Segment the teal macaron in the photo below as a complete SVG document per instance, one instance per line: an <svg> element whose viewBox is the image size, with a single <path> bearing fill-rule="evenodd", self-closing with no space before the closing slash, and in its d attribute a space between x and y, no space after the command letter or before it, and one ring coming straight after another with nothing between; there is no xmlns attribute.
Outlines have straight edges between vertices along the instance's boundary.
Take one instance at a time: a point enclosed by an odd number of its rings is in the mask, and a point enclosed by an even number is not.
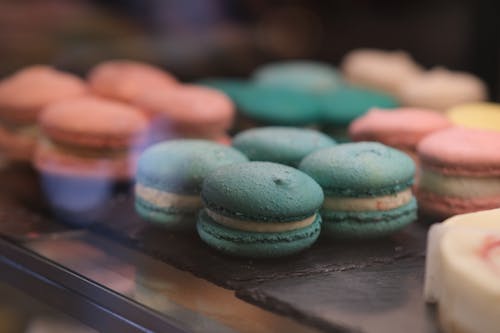
<svg viewBox="0 0 500 333"><path fill-rule="evenodd" d="M348 140L347 127L353 120L363 115L372 108L377 108L390 109L400 106L395 98L385 93L352 86L344 86L336 90L320 95L319 100L322 116L322 123L326 132L339 141L343 142Z"/></svg>
<svg viewBox="0 0 500 333"><path fill-rule="evenodd" d="M316 150L332 146L337 143L328 136L316 130L292 127L274 127L270 126L251 129L241 132L233 138L232 145L247 156L252 161L265 161L279 163L291 166L296 167L304 157Z"/></svg>
<svg viewBox="0 0 500 333"><path fill-rule="evenodd" d="M198 81L197 84L202 85L216 89L224 93L234 101L238 100L239 93L245 90L252 84L248 81L243 79L234 78L214 77L210 78L205 78Z"/></svg>
<svg viewBox="0 0 500 333"><path fill-rule="evenodd" d="M325 195L325 199L321 211L323 222L323 230L326 235L339 238L370 238L386 236L401 229L416 219L417 215L417 203L410 189L414 180L415 164L409 156L397 150L375 142L360 142L343 144L317 151L309 155L300 163L299 168L317 181L322 187Z"/></svg>
<svg viewBox="0 0 500 333"><path fill-rule="evenodd" d="M210 246L226 254L236 256L253 258L280 257L298 252L312 245L319 236L321 227L321 216L317 213L324 199L321 187L310 177L297 169L271 162L248 162L222 167L207 177L203 183L201 195L205 208L199 215L197 229L202 240Z"/></svg>
<svg viewBox="0 0 500 333"><path fill-rule="evenodd" d="M335 67L329 64L315 61L299 60L294 61L284 61L267 64L260 67L253 73L253 79L255 83L264 86L270 86L286 88L298 91L303 91L313 93L321 93L325 91L336 89L342 82L341 77Z"/></svg>
<svg viewBox="0 0 500 333"><path fill-rule="evenodd" d="M320 110L317 98L311 94L279 87L267 87L255 85L251 85L238 93L235 100L238 110L244 117L259 124L266 125L289 126L306 126L317 123L320 119Z"/></svg>
<svg viewBox="0 0 500 333"><path fill-rule="evenodd" d="M202 206L200 195L202 183L205 177L221 166L249 161L244 155L233 148L208 141L200 140L174 140L156 144L145 150L140 156L136 174L135 197L135 207L138 214L146 220L156 225L173 230L194 230L197 215Z"/></svg>

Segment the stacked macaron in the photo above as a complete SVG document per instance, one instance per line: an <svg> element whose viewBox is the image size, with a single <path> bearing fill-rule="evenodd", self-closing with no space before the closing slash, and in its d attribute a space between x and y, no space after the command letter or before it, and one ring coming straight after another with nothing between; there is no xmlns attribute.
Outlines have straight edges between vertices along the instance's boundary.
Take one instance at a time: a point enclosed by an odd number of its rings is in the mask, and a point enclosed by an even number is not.
<svg viewBox="0 0 500 333"><path fill-rule="evenodd" d="M438 316L442 329L447 333L459 332L482 333L496 333L500 324L499 310L500 288L500 209L484 211L455 216L441 223L432 226L428 234L425 285L425 297L427 302L438 303Z"/></svg>
<svg viewBox="0 0 500 333"><path fill-rule="evenodd" d="M416 219L417 203L411 192L415 171L415 166L412 160L405 154L397 150L378 143L367 142L344 144L319 150L310 154L300 163L299 168L318 182L324 190L325 198L321 211L323 222L323 232L333 237L344 238L368 238L385 236L401 229Z"/></svg>
<svg viewBox="0 0 500 333"><path fill-rule="evenodd" d="M170 230L193 230L197 215L202 206L200 197L201 185L205 177L216 169L228 164L246 162L247 158L239 152L231 148L212 142L200 140L174 140L156 144L144 151L139 160L135 188L135 204L137 213L146 220L154 224Z"/></svg>
<svg viewBox="0 0 500 333"><path fill-rule="evenodd" d="M249 162L227 166L219 169L207 177L204 181L201 194L205 207L198 219L197 228L201 239L210 246L226 254L251 258L276 257L293 254L312 245L320 234L321 216L317 213L323 201L323 194L321 188L311 177L296 169L284 165L267 162Z"/></svg>
<svg viewBox="0 0 500 333"><path fill-rule="evenodd" d="M136 98L135 103L140 108L149 113L156 131L156 141L160 141L166 139L187 137L190 138L198 138L221 141L227 140L227 131L232 127L234 116L234 106L230 99L224 94L214 89L196 85L179 85L174 89L156 89L145 92Z"/></svg>
<svg viewBox="0 0 500 333"><path fill-rule="evenodd" d="M85 95L87 90L83 81L77 77L67 73L61 72L50 67L38 65L25 68L4 79L0 83L0 153L5 154L10 160L30 161L38 135L37 119L43 108L52 103Z"/></svg>
<svg viewBox="0 0 500 333"><path fill-rule="evenodd" d="M420 206L428 215L439 217L446 217L458 214L500 207L500 133L495 131L478 130L456 127L434 133L422 140L418 146L418 153L422 166L422 173L418 188L418 195Z"/></svg>
<svg viewBox="0 0 500 333"><path fill-rule="evenodd" d="M43 186L50 202L56 210L71 213L91 210L109 196L112 186L117 183L131 181L135 172L135 165L139 152L144 144L148 127L147 119L140 111L127 105L95 97L85 97L52 104L43 111L40 118L42 137L37 144L34 159L34 166L42 175Z"/></svg>
<svg viewBox="0 0 500 333"><path fill-rule="evenodd" d="M399 108L394 110L374 109L370 110L367 114L355 120L349 127L349 136L354 141L377 141L387 145L401 150L410 155L416 161L416 152L417 144L426 136L432 133L446 128L451 126L450 122L445 116L430 110L411 108Z"/></svg>
<svg viewBox="0 0 500 333"><path fill-rule="evenodd" d="M177 85L177 80L169 73L149 64L127 60L110 60L99 64L90 70L88 77L88 84L93 93L108 98L127 103L131 103L141 94L152 89L161 89L159 88L169 89Z"/></svg>
<svg viewBox="0 0 500 333"><path fill-rule="evenodd" d="M402 51L387 51L372 49L357 49L348 53L342 61L341 68L346 80L351 83L359 86L373 89L383 91L392 95L397 96L401 85L414 78L420 76L423 70L411 57L410 55Z"/></svg>

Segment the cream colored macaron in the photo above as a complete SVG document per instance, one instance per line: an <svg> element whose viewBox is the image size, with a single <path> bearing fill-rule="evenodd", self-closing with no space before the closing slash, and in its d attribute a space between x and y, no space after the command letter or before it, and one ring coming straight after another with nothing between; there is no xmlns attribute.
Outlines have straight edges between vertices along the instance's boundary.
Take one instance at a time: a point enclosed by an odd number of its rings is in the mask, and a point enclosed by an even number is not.
<svg viewBox="0 0 500 333"><path fill-rule="evenodd" d="M485 100L487 96L486 86L479 78L469 73L456 71L452 71L438 67L427 72L422 75L414 77L410 80L406 81L400 88L397 95L404 106L420 107L443 111L460 104Z"/></svg>
<svg viewBox="0 0 500 333"><path fill-rule="evenodd" d="M382 91L395 95L403 83L414 77L418 76L422 73L422 69L411 57L408 53L401 51L386 51L374 49L357 49L348 53L344 58L341 64L341 69L346 80L353 84Z"/></svg>
<svg viewBox="0 0 500 333"><path fill-rule="evenodd" d="M486 103L471 103L459 105L450 109L446 113L447 116L453 124L465 127L494 130L500 131L500 104L496 103Z"/></svg>

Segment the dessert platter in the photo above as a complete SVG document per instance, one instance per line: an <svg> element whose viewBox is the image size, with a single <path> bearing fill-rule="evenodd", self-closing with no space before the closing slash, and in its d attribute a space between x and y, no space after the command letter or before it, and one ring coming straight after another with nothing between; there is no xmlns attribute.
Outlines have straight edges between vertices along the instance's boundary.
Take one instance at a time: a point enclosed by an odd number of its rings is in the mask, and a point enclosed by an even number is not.
<svg viewBox="0 0 500 333"><path fill-rule="evenodd" d="M338 70L329 64L310 61L287 61L263 65L248 79L206 78L186 85L158 66L116 59L96 65L84 79L44 66L32 66L0 81L0 149L3 164L0 170L0 241L7 260L43 260L45 265L35 264L50 278L136 325L129 331L153 330L240 332L438 332L493 333L499 325L500 269L499 259L500 197L500 105L487 101L486 86L474 75L441 68L426 70L404 52L360 49L347 54ZM176 275L183 282L171 282Z"/></svg>

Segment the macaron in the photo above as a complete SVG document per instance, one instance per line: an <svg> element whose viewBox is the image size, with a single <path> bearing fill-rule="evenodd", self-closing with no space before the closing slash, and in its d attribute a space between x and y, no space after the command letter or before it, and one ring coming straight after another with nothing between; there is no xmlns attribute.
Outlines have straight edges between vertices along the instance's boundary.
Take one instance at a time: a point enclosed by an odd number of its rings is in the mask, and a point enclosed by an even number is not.
<svg viewBox="0 0 500 333"><path fill-rule="evenodd" d="M388 109L397 107L398 103L395 98L387 94L380 92L352 86L345 86L332 92L321 95L319 99L321 110L322 123L324 126L324 131L330 134L335 138L345 142L348 139L347 128L350 123L355 119L365 114L370 108L383 108Z"/></svg>
<svg viewBox="0 0 500 333"><path fill-rule="evenodd" d="M137 213L146 220L156 225L172 230L193 230L196 222L196 216L202 207L202 203L200 198L201 184L206 177L217 169L228 164L240 163L248 161L244 155L235 149L209 141L199 140L173 140L152 145L140 157L136 176L135 195L135 205Z"/></svg>
<svg viewBox="0 0 500 333"><path fill-rule="evenodd" d="M78 218L80 213L90 212L103 205L113 193L113 188L118 184L125 184L133 178L138 154L145 144L148 127L148 121L140 110L124 104L95 97L85 97L52 104L41 112L40 123L42 136L37 144L34 157L34 166L42 174L42 186L55 213L63 215L71 220ZM78 224L88 222L82 215Z"/></svg>
<svg viewBox="0 0 500 333"><path fill-rule="evenodd" d="M496 131L490 131L455 127L431 134L422 140L417 148L422 167L422 173L418 188L417 196L419 200L420 207L428 216L440 218L465 213L500 207L500 133Z"/></svg>
<svg viewBox="0 0 500 333"><path fill-rule="evenodd" d="M323 194L320 186L309 176L294 168L270 162L249 162L222 167L207 177L203 183L201 195L205 208L199 215L197 226L198 233L202 240L211 247L223 253L234 256L254 258L266 258L286 256L300 251L312 245L319 236L321 220L318 210L323 201Z"/></svg>
<svg viewBox="0 0 500 333"><path fill-rule="evenodd" d="M259 127L261 128L250 129L240 133L233 138L233 147L244 153L251 161L265 161L278 163L296 167L304 157L316 150L327 147L333 146L337 143L328 136L316 130L291 127Z"/></svg>
<svg viewBox="0 0 500 333"><path fill-rule="evenodd" d="M341 83L341 77L335 68L329 64L320 62L303 60L301 61L284 61L267 64L260 67L255 70L252 76L255 83L264 86L280 87L300 91L315 93L321 93L325 91L336 89Z"/></svg>
<svg viewBox="0 0 500 333"><path fill-rule="evenodd" d="M251 85L237 95L236 104L241 115L247 119L248 127L255 127L261 125L290 126L307 126L312 125L320 121L320 111L319 104L316 97L311 94L279 87Z"/></svg>
<svg viewBox="0 0 500 333"><path fill-rule="evenodd" d="M177 81L173 75L159 68L145 63L128 60L109 60L101 63L92 68L88 75L88 84L93 93L104 97L118 100L124 102L130 103L139 95L149 90L162 88L168 89L176 86Z"/></svg>
<svg viewBox="0 0 500 333"><path fill-rule="evenodd" d="M415 170L415 165L411 158L399 151L379 143L371 142L360 142L343 144L319 150L309 155L300 163L299 168L318 182L324 190L325 198L321 211L323 222L323 232L328 236L338 238L370 238L386 236L403 228L417 218L417 205L411 191Z"/></svg>
<svg viewBox="0 0 500 333"><path fill-rule="evenodd" d="M422 73L423 69L411 57L408 53L401 51L388 51L373 49L356 49L346 54L343 59L341 65L342 72L346 80L350 83L364 87L382 91L393 95L397 95L400 85L412 78L417 77Z"/></svg>
<svg viewBox="0 0 500 333"><path fill-rule="evenodd" d="M349 136L354 141L377 141L389 146L399 149L416 158L416 148L418 143L426 136L432 133L452 126L449 120L443 115L431 110L412 108L399 108L391 110L373 108L366 114L356 119L349 127Z"/></svg>
<svg viewBox="0 0 500 333"><path fill-rule="evenodd" d="M25 161L31 161L38 134L37 118L42 109L52 103L81 96L87 93L87 89L83 81L74 75L56 70L48 66L40 65L35 65L23 69L0 81L0 152L4 153L10 160Z"/></svg>
<svg viewBox="0 0 500 333"><path fill-rule="evenodd" d="M435 68L409 80L400 86L398 96L402 104L406 106L419 107L432 109L440 111L444 111L459 104L482 101L487 98L487 93L485 84L477 77L469 73L456 71L451 71L444 68Z"/></svg>
<svg viewBox="0 0 500 333"><path fill-rule="evenodd" d="M179 85L174 89L161 89L151 90L144 93L137 97L135 104L140 108L149 113L151 117L158 135L164 139L179 138L191 138L214 139L224 135L232 126L235 112L233 104L227 95L215 89L196 85Z"/></svg>
<svg viewBox="0 0 500 333"><path fill-rule="evenodd" d="M230 97L233 102L236 103L237 97L240 92L248 88L251 83L248 80L232 78L214 77L205 78L200 80L196 82L197 85L206 86L220 91L224 93L229 97Z"/></svg>
<svg viewBox="0 0 500 333"><path fill-rule="evenodd" d="M470 103L458 105L446 111L446 115L453 124L464 127L500 131L500 104L496 103L487 103L483 102L481 103Z"/></svg>

